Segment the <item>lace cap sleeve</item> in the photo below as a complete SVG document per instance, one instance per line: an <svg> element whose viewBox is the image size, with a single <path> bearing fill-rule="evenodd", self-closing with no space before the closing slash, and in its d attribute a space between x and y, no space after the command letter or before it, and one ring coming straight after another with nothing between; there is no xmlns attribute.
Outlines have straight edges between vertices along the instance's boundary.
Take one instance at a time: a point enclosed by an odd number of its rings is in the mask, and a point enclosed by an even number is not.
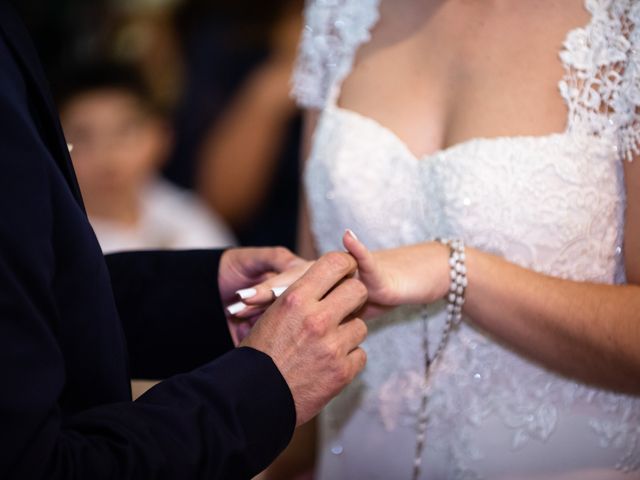
<svg viewBox="0 0 640 480"><path fill-rule="evenodd" d="M627 160L640 157L640 0L586 0L585 5L592 15L592 20L586 27L573 30L568 35L560 55L566 69L566 75L560 83L560 90L569 107L569 127L586 127L586 131L601 137L611 137L619 156Z"/></svg>
<svg viewBox="0 0 640 480"><path fill-rule="evenodd" d="M292 79L292 95L297 101L298 105L304 108L323 108L330 99L334 88L349 72L358 46L370 38L369 31L378 19L378 0L307 0L305 8L305 23L300 42L297 60Z"/></svg>
<svg viewBox="0 0 640 480"><path fill-rule="evenodd" d="M632 160L634 157L640 160L640 2L634 1L631 6L627 18L628 27L629 31L628 36L630 44L629 55L623 78L623 86L622 91L627 107L623 112L622 118L620 119L623 126L621 130L621 136L622 150L627 160Z"/></svg>

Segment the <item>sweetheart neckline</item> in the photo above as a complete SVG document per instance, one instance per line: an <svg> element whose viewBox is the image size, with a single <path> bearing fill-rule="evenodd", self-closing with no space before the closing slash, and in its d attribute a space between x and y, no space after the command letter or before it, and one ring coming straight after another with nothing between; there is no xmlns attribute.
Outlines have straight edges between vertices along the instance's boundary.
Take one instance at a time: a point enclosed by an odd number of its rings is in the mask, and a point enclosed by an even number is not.
<svg viewBox="0 0 640 480"><path fill-rule="evenodd" d="M332 111L336 113L350 117L374 127L382 132L394 142L402 148L410 160L420 165L429 163L439 157L446 156L454 152L477 144L496 143L508 141L536 141L545 142L567 137L568 130L540 135L515 135L511 136L503 135L491 137L478 136L467 139L422 155L416 155L408 146L405 141L392 130L384 125L374 118L350 109L333 104L326 107L323 112L323 116Z"/></svg>

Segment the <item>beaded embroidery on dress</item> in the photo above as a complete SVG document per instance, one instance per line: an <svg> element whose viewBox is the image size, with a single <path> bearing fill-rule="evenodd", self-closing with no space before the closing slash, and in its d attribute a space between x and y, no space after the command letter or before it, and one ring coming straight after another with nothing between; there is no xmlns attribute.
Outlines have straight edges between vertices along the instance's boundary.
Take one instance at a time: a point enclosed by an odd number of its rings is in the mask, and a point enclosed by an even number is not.
<svg viewBox="0 0 640 480"><path fill-rule="evenodd" d="M394 133L370 118L335 105L340 84L349 73L358 47L367 41L378 18L378 0L309 0L298 65L294 79L294 93L302 105L322 109L305 173L313 233L321 252L340 248L340 236L345 228L353 228L371 249L388 248L436 237L461 238L469 245L492 252L529 269L563 278L604 283L625 282L622 250L625 197L622 161L640 153L640 2L633 0L585 0L591 19L588 25L568 32L560 57L566 70L558 89L569 110L566 132L549 135L473 139L418 159ZM465 322L452 335L440 360L434 364L429 386L429 419L422 478L581 478L640 478L640 399L602 391L562 378L518 356ZM333 401L322 415L319 478L410 478L415 443L416 419L422 390L421 309L404 306L373 322L365 346L370 362L358 380ZM430 342L436 346L445 316L443 304L429 305Z"/></svg>

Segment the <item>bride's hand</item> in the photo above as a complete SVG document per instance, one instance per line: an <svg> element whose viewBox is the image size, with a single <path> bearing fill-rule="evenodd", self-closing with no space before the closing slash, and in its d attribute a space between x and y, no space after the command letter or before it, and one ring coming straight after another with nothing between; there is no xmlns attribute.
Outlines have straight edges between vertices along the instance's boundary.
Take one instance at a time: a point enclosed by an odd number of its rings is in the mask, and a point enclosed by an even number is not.
<svg viewBox="0 0 640 480"><path fill-rule="evenodd" d="M449 255L448 247L437 242L431 242L372 252L362 243L352 231L347 230L343 238L343 243L348 252L357 259L359 279L367 286L369 293L369 302L375 306L390 307L407 304L427 304L444 297L448 291L450 282Z"/></svg>
<svg viewBox="0 0 640 480"><path fill-rule="evenodd" d="M251 287L237 291L236 294L238 302L227 307L228 313L234 317L241 319L251 319L253 324L257 319L285 289L299 279L309 268L314 262L310 261L298 260L288 269L280 273L268 276L266 280Z"/></svg>

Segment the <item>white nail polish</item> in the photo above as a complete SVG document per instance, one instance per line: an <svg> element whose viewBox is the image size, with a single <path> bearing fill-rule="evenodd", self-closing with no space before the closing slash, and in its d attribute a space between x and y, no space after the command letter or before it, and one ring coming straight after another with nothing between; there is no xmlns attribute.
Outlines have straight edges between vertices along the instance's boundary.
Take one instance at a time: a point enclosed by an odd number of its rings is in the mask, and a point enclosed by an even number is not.
<svg viewBox="0 0 640 480"><path fill-rule="evenodd" d="M279 287L275 287L271 289L271 290L276 298L280 297L287 289L289 287L283 286Z"/></svg>
<svg viewBox="0 0 640 480"><path fill-rule="evenodd" d="M71 153L73 151L74 147L74 145L69 143L67 143L68 152Z"/></svg>
<svg viewBox="0 0 640 480"><path fill-rule="evenodd" d="M230 315L235 315L241 312L248 307L247 306L244 302L237 302L227 307L227 310Z"/></svg>
<svg viewBox="0 0 640 480"><path fill-rule="evenodd" d="M248 299L253 297L257 294L257 290L254 288L248 288L246 289L242 289L235 292L241 299Z"/></svg>
<svg viewBox="0 0 640 480"><path fill-rule="evenodd" d="M359 240L356 234L350 229L346 229L347 234L349 234L353 239L358 240Z"/></svg>

